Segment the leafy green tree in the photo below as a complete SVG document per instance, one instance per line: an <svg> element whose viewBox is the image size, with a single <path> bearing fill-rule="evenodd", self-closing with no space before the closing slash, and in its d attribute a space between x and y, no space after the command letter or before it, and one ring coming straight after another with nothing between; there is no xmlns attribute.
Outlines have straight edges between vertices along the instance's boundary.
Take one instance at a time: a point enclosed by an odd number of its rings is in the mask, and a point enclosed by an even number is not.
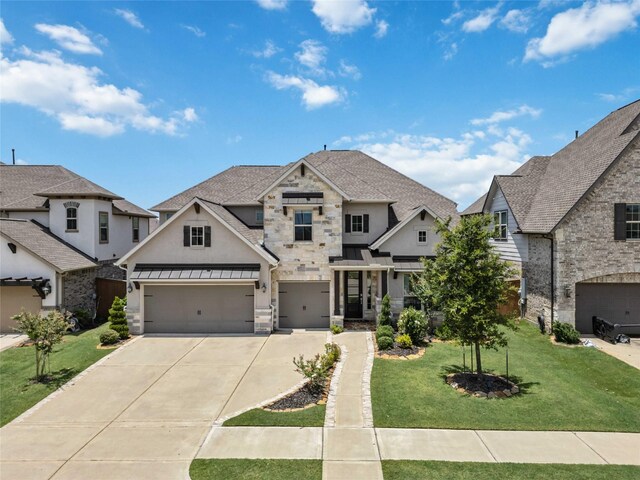
<svg viewBox="0 0 640 480"><path fill-rule="evenodd" d="M501 325L511 326L508 316L498 313L498 307L506 301L508 293L512 289L506 280L515 275L515 270L506 262L502 261L490 242L493 232L490 228L493 219L488 215L463 216L455 228L450 228L450 220L446 222L437 221L437 231L441 238L441 242L436 248L436 258L432 260L423 259L424 268L414 281L414 292L423 302L443 312L445 317L443 329L450 337L459 341L464 345L475 345L477 373L482 375L481 348L496 349L507 344L506 337Z"/></svg>
<svg viewBox="0 0 640 480"><path fill-rule="evenodd" d="M387 292L383 298L381 304L381 309L378 315L378 325L390 325L392 324L391 320L392 316L390 298Z"/></svg>
<svg viewBox="0 0 640 480"><path fill-rule="evenodd" d="M129 337L129 330L127 322L125 309L126 303L126 299L121 299L116 296L109 311L109 315L108 319L111 323L110 328L118 333L120 339L125 339Z"/></svg>

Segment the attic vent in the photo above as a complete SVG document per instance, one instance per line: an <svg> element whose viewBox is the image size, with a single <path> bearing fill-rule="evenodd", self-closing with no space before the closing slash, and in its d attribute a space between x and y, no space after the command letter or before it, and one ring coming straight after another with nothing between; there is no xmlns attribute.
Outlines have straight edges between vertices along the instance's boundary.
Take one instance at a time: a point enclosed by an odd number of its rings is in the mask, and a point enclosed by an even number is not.
<svg viewBox="0 0 640 480"><path fill-rule="evenodd" d="M635 131L639 131L640 129L640 115L639 115L635 117L635 118L627 127L622 133L622 135L624 135Z"/></svg>

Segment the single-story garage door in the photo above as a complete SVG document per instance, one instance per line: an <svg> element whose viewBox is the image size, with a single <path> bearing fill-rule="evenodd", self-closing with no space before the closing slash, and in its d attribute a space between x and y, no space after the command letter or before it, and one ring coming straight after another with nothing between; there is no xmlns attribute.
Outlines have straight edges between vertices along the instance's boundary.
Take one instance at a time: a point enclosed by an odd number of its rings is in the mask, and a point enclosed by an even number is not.
<svg viewBox="0 0 640 480"><path fill-rule="evenodd" d="M576 329L583 333L592 333L592 316L599 316L613 323L624 324L640 324L640 284L594 283L577 283L576 288Z"/></svg>
<svg viewBox="0 0 640 480"><path fill-rule="evenodd" d="M0 289L0 333L16 333L14 329L16 323L10 318L19 313L22 309L36 314L40 312L42 305L42 301L36 291L29 286L2 286Z"/></svg>
<svg viewBox="0 0 640 480"><path fill-rule="evenodd" d="M279 282L279 328L328 328L330 323L329 282Z"/></svg>
<svg viewBox="0 0 640 480"><path fill-rule="evenodd" d="M148 285L144 286L144 333L254 333L254 284L250 285L210 285L168 286Z"/></svg>

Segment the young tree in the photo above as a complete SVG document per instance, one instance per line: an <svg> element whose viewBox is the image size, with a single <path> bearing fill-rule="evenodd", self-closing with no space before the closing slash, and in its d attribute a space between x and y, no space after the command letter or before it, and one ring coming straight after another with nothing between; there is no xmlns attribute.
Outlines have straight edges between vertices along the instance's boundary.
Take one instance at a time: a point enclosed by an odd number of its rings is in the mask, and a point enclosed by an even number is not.
<svg viewBox="0 0 640 480"><path fill-rule="evenodd" d="M481 351L479 347L496 349L507 344L506 337L499 325L509 325L508 317L498 312L498 306L504 303L511 288L506 280L514 275L515 271L506 262L502 261L489 241L492 236L490 229L492 221L490 215L464 216L457 226L450 229L450 221L437 223L437 231L441 237L441 242L436 249L436 257L433 261L424 259L424 269L414 281L414 292L422 301L443 312L445 317L444 324L445 331L453 338L459 340L462 345L475 345L477 373L482 375Z"/></svg>
<svg viewBox="0 0 640 480"><path fill-rule="evenodd" d="M384 296L381 303L381 309L378 315L378 325L391 325L391 309L390 298L387 292Z"/></svg>
<svg viewBox="0 0 640 480"><path fill-rule="evenodd" d="M63 315L57 311L52 311L45 317L27 312L23 310L21 313L12 317L18 324L17 330L27 335L34 342L36 361L36 372L35 381L40 382L46 380L45 372L50 372L50 355L53 351L54 346L62 341L63 336L69 326L69 324Z"/></svg>
<svg viewBox="0 0 640 480"><path fill-rule="evenodd" d="M109 317L108 319L111 323L110 328L118 333L120 338L124 340L129 337L129 332L125 309L126 303L126 299L121 299L116 296L113 301L111 309L109 309Z"/></svg>

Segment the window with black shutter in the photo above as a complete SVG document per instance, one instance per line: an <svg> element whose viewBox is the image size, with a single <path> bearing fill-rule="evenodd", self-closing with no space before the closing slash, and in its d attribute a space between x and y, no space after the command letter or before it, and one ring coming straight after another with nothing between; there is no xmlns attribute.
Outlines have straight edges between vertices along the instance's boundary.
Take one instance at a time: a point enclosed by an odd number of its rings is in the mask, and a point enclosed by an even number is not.
<svg viewBox="0 0 640 480"><path fill-rule="evenodd" d="M347 233L351 233L351 216L350 214L346 214L345 217L345 232Z"/></svg>
<svg viewBox="0 0 640 480"><path fill-rule="evenodd" d="M626 236L626 231L627 227L626 222L626 209L627 205L624 203L616 203L614 206L614 239L617 241L625 241L627 237Z"/></svg>

